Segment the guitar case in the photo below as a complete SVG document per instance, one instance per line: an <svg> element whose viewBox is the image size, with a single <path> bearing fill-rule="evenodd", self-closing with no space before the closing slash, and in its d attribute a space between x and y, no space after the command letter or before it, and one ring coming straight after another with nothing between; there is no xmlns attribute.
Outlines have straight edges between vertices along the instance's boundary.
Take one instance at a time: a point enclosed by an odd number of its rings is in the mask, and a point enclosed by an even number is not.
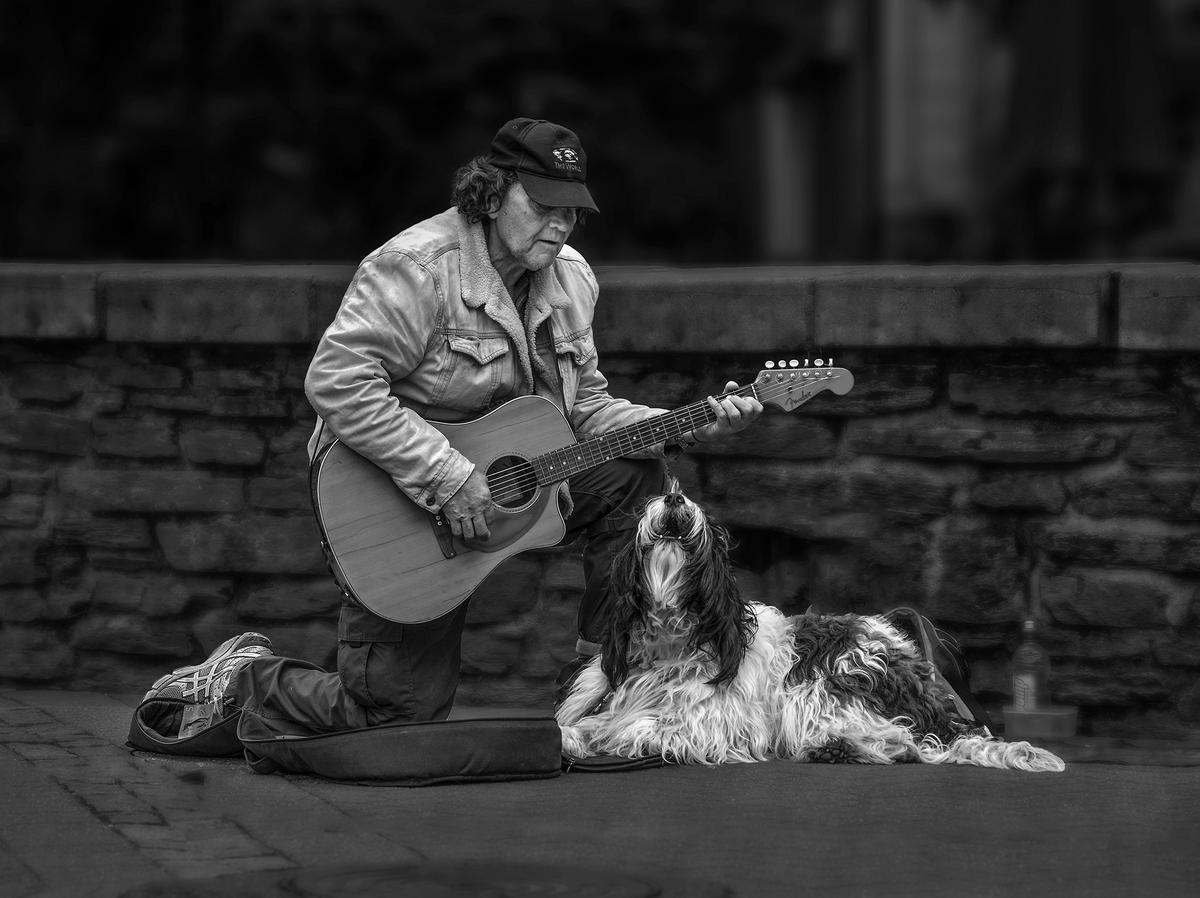
<svg viewBox="0 0 1200 898"><path fill-rule="evenodd" d="M178 737L184 703L178 700L150 699L141 703L133 713L128 741L131 747L156 753L182 756L225 757L241 753L252 770L264 774L277 772L313 775L333 780L366 785L410 786L548 778L560 775L562 762L560 729L552 717L507 717L390 724L330 733L314 733L290 722L265 716L255 695L250 695L239 711L184 739Z"/></svg>
<svg viewBox="0 0 1200 898"><path fill-rule="evenodd" d="M336 733L287 738L273 734L260 716L243 711L236 730L250 769L263 774L278 772L308 774L339 781L371 785L418 786L441 784L551 778L561 773L561 748L559 728L552 718L483 718L420 723L398 723Z"/></svg>

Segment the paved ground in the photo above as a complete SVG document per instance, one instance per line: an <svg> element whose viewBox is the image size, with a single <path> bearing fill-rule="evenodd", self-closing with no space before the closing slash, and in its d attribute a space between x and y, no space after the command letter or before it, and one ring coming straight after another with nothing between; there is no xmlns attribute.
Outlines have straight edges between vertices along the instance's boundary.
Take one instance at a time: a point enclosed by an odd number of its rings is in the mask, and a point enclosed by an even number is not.
<svg viewBox="0 0 1200 898"><path fill-rule="evenodd" d="M1200 878L1200 752L1195 744L1078 742L1060 748L1072 763L1059 775L912 765L884 768L776 763L715 768L668 768L618 774L571 773L551 780L413 789L340 785L308 777L257 776L238 760L173 759L133 752L123 745L134 696L14 690L0 693L0 896L225 896L574 896L958 895L1194 895Z"/></svg>

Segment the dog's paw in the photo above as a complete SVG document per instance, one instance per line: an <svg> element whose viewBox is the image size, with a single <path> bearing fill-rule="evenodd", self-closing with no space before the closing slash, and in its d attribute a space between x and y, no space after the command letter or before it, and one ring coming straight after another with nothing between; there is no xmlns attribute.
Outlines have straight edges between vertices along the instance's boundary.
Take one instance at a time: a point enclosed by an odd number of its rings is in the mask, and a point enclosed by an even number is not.
<svg viewBox="0 0 1200 898"><path fill-rule="evenodd" d="M849 742L839 738L835 738L818 748L811 749L805 758L808 763L857 763L858 759Z"/></svg>
<svg viewBox="0 0 1200 898"><path fill-rule="evenodd" d="M589 750L586 742L574 726L560 726L562 746L561 750L564 755L577 759L587 757L594 753Z"/></svg>

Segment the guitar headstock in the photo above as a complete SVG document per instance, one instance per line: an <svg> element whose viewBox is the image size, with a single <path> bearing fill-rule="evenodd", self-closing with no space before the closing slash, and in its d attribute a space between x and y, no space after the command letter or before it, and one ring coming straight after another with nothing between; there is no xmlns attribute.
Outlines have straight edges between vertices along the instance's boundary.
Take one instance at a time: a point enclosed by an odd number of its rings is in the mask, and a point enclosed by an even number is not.
<svg viewBox="0 0 1200 898"><path fill-rule="evenodd" d="M854 377L847 369L833 367L832 359L805 359L802 365L798 359L765 362L765 368L759 372L754 382L754 392L762 404L775 405L790 412L820 393L827 390L839 395L847 394L854 385Z"/></svg>

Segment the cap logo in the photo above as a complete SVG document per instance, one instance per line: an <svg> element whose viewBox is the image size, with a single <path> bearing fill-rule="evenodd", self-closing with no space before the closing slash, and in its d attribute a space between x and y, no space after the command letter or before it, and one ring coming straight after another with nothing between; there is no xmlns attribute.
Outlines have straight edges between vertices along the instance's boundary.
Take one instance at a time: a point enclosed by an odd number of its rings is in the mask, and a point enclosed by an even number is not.
<svg viewBox="0 0 1200 898"><path fill-rule="evenodd" d="M577 151L570 147L556 147L552 150L552 154L556 160L555 167L562 170L582 172Z"/></svg>

